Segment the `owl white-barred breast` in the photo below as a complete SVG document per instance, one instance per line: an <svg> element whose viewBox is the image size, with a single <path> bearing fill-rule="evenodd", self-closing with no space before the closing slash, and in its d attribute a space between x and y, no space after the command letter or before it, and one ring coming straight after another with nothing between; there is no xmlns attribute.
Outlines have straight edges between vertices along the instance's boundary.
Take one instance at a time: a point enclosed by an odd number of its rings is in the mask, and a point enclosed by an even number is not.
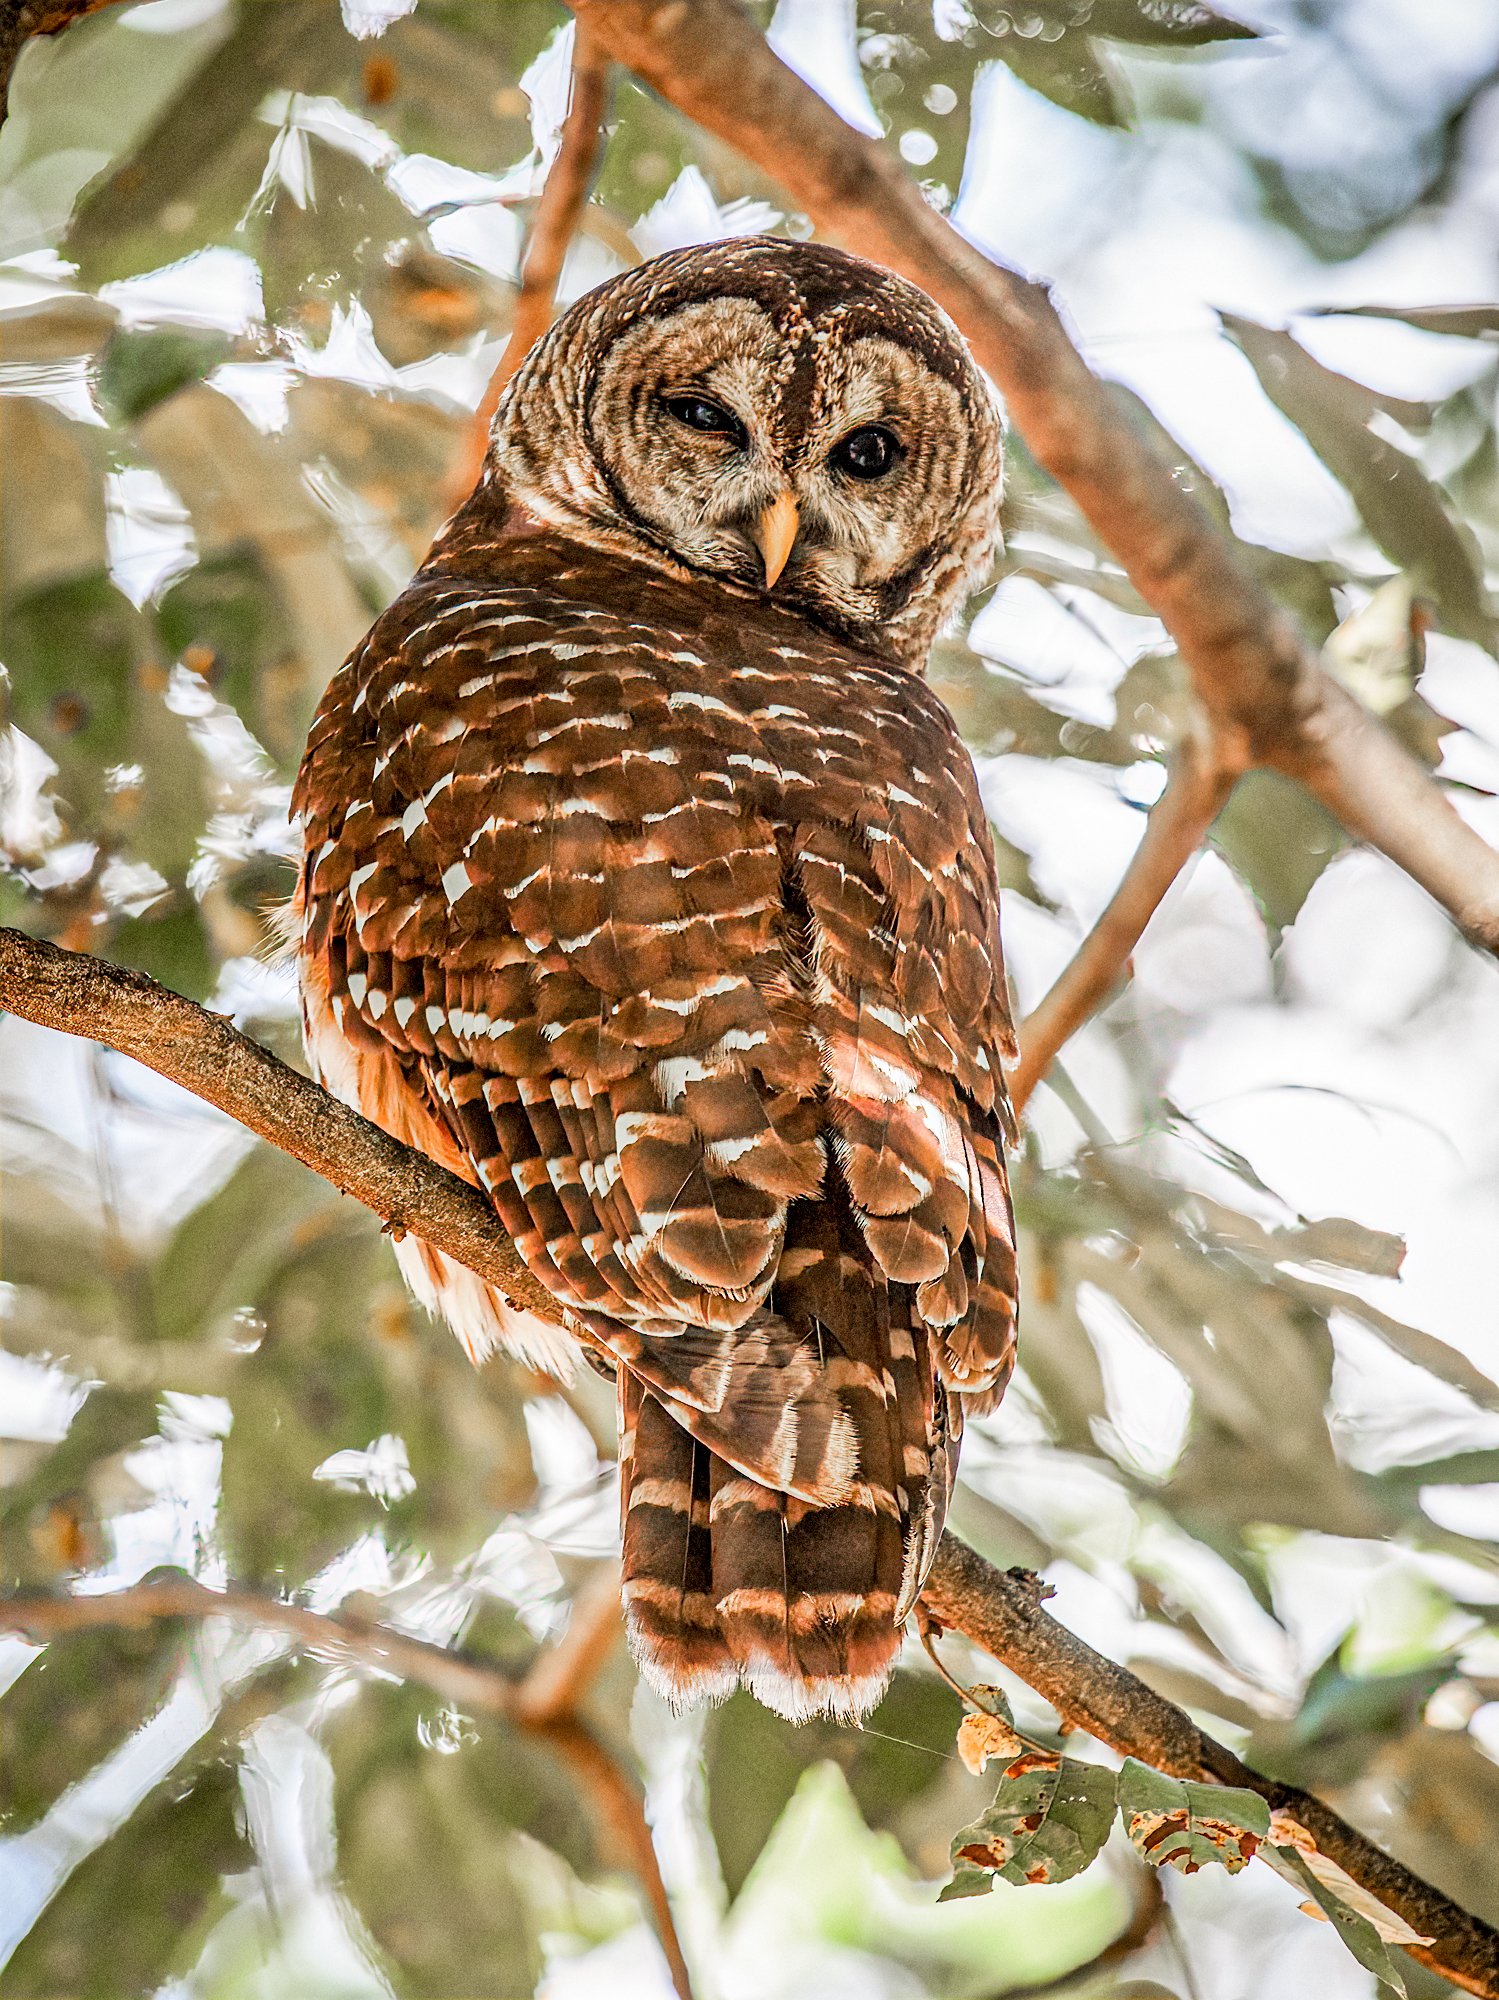
<svg viewBox="0 0 1499 2000"><path fill-rule="evenodd" d="M561 1331L413 1238L398 1247L409 1282L480 1359L497 1344L562 1370L585 1348L618 1378L626 1622L641 1670L675 1702L720 1697L741 1682L783 1715L862 1717L880 1697L942 1529L965 1411L993 1405L1014 1360L1015 1271L1002 1065L1013 1049L1000 955L994 855L969 756L921 674L931 642L997 538L1002 434L992 399L955 329L923 295L891 274L822 246L747 238L658 258L588 293L534 349L504 397L480 485L326 692L298 783L306 849L297 906L307 1048L323 1081L378 1122L478 1185L566 1320Z"/></svg>

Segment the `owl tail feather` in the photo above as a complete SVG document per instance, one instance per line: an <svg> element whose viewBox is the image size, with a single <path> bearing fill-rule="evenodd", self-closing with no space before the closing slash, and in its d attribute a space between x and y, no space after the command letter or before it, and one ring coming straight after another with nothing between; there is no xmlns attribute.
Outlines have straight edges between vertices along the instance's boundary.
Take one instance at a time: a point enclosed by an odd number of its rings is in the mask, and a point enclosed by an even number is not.
<svg viewBox="0 0 1499 2000"><path fill-rule="evenodd" d="M809 1202L788 1230L787 1280L774 1301L826 1356L830 1386L851 1354L873 1366L889 1393L851 1401L857 1416L858 1471L849 1491L826 1505L788 1493L745 1472L688 1432L669 1400L625 1365L619 1371L625 1605L632 1649L646 1679L677 1707L722 1699L741 1682L766 1706L796 1722L821 1714L856 1723L879 1702L895 1665L904 1621L935 1549L949 1486L945 1400L930 1367L907 1370L889 1350L912 1357L909 1293L891 1287L849 1249L827 1204ZM722 1417L732 1425L732 1395Z"/></svg>
<svg viewBox="0 0 1499 2000"><path fill-rule="evenodd" d="M822 1714L857 1722L883 1695L902 1641L895 1615L905 1567L898 1524L857 1506L816 1507L745 1477L685 1432L654 1395L621 1372L624 1499L624 1594L631 1647L646 1679L676 1707L723 1699L742 1681L763 1704L794 1721Z"/></svg>

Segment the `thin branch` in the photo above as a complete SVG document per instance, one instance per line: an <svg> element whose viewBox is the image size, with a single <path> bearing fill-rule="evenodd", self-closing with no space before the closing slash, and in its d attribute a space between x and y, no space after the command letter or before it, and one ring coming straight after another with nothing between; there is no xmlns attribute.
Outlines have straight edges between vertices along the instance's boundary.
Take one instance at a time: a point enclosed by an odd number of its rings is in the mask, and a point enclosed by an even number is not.
<svg viewBox="0 0 1499 2000"><path fill-rule="evenodd" d="M200 1007L135 973L0 929L0 1006L41 1024L102 1041L210 1100L377 1211L418 1233L486 1277L519 1262L491 1209L468 1185L406 1149ZM1018 1573L1005 1576L945 1533L925 1596L938 1620L982 1645L1090 1734L1165 1771L1250 1785L1296 1818L1346 1871L1434 1943L1417 1955L1468 1991L1499 2000L1499 1935L1393 1860L1312 1796L1258 1777L1137 1678L1095 1653L1041 1610L1036 1581ZM495 1689L487 1669L398 1634L347 1619L325 1621L293 1604L202 1592L198 1598L174 1597L141 1615L166 1616L212 1608L267 1618L315 1646L358 1638L366 1656L471 1706L514 1714L516 1691ZM47 1616L57 1631L116 1620L104 1607L152 1602L123 1592L113 1597L25 1600L31 1617ZM589 1663L607 1620L590 1610L578 1626L576 1661ZM538 1700L543 1715L556 1715L550 1697ZM561 1317L542 1292L549 1317Z"/></svg>
<svg viewBox="0 0 1499 2000"><path fill-rule="evenodd" d="M302 1650L324 1660L353 1660L427 1687L456 1707L517 1721L520 1683L492 1667L347 1611L336 1617L244 1587L211 1589L183 1575L155 1577L120 1590L84 1595L29 1593L0 1598L0 1629L42 1643L84 1631L108 1628L138 1629L158 1621L225 1616L242 1623L285 1632Z"/></svg>
<svg viewBox="0 0 1499 2000"><path fill-rule="evenodd" d="M690 1977L673 1919L670 1904L638 1793L619 1766L592 1734L574 1721L560 1719L536 1725L536 1732L555 1747L593 1794L608 1828L646 1892L679 2000L692 2000Z"/></svg>
<svg viewBox="0 0 1499 2000"><path fill-rule="evenodd" d="M953 316L1007 400L1011 415L1038 462L1065 488L1174 637L1229 768L1267 765L1298 779L1357 837L1377 846L1435 898L1476 945L1499 952L1499 856L1465 823L1418 763L1324 668L1291 616L1274 602L1131 422L1126 408L1081 360L1045 287L991 262L931 207L897 158L850 127L778 57L737 0L568 0L613 57L712 135L729 143L780 184L822 230L919 284Z"/></svg>
<svg viewBox="0 0 1499 2000"><path fill-rule="evenodd" d="M1093 1650L1043 1609L1034 1579L1025 1571L1002 1572L949 1534L943 1536L924 1596L936 1619L983 1647L1057 1708L1063 1718L1109 1746L1174 1776L1249 1788L1304 1827L1322 1852L1432 1943L1427 1947L1405 1947L1417 1958L1468 1992L1493 2000L1499 1993L1499 1932L1462 1909L1342 1819L1332 1808L1309 1792L1261 1776L1130 1671Z"/></svg>
<svg viewBox="0 0 1499 2000"><path fill-rule="evenodd" d="M454 507L467 497L482 472L491 425L503 391L523 359L550 324L563 264L582 215L597 167L608 92L609 58L586 24L580 21L575 26L570 102L560 141L536 207L521 270L521 283L505 348L470 426L462 455L452 473L448 498Z"/></svg>
<svg viewBox="0 0 1499 2000"><path fill-rule="evenodd" d="M538 1651L517 1694L517 1716L528 1726L540 1728L576 1715L583 1696L615 1645L621 1633L621 1581L618 1563L598 1562L574 1598L569 1623L557 1645Z"/></svg>
<svg viewBox="0 0 1499 2000"><path fill-rule="evenodd" d="M424 1686L467 1711L498 1716L552 1746L596 1805L606 1839L596 1841L601 1856L621 1854L645 1893L680 2000L692 2000L690 1981L638 1790L606 1747L577 1719L576 1705L618 1631L618 1574L613 1564L604 1563L586 1580L575 1603L572 1623L556 1648L539 1651L525 1675L516 1681L496 1667L418 1639L348 1611L333 1617L244 1587L208 1588L185 1576L160 1576L117 1591L83 1596L37 1593L0 1597L0 1629L43 1644L84 1630L143 1627L153 1622L219 1616L286 1633L302 1651L322 1660L353 1660ZM600 1617L600 1605L613 1600L612 1623Z"/></svg>
<svg viewBox="0 0 1499 2000"><path fill-rule="evenodd" d="M1167 785L1148 816L1145 832L1111 900L1063 972L1019 1028L1020 1059L1010 1076L1011 1100L1017 1116L1063 1046L1107 1000L1155 911L1185 866L1198 851L1238 776L1219 759L1208 731L1190 728L1179 744Z"/></svg>

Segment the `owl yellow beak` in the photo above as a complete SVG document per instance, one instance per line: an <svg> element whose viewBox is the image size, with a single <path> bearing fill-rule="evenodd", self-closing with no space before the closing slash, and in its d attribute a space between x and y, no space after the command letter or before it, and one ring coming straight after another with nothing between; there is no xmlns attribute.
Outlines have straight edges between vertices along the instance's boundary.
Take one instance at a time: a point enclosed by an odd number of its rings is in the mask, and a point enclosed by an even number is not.
<svg viewBox="0 0 1499 2000"><path fill-rule="evenodd" d="M764 566L765 588L772 588L784 570L799 531L800 519L796 501L789 492L783 492L770 506L762 511L751 531L752 537L761 554Z"/></svg>

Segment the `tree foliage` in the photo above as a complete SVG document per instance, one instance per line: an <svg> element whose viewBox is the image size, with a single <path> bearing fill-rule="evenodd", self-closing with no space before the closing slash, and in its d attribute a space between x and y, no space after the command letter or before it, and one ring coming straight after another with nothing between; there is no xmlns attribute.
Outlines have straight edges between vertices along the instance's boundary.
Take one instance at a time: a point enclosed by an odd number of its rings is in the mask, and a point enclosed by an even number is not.
<svg viewBox="0 0 1499 2000"><path fill-rule="evenodd" d="M567 107L568 17L551 1L159 0L105 11L23 54L0 147L1 921L140 967L296 1056L296 1012L273 915L290 890L288 788L321 685L425 551L509 323L524 237ZM1317 1789L1470 1907L1499 1922L1491 1849L1499 1811L1499 1344L1492 1307L1498 971L1286 780L1245 780L1136 953L1133 984L1069 1048L1034 1100L1014 1174L1023 1236L1023 1369L1001 1413L970 1429L955 1522L992 1559L1045 1572L1062 1616L1234 1743L1255 1767ZM1498 541L1491 266L1450 246L1480 219L1495 97L1477 44L1422 60L1420 11L1349 5L1248 40L1220 9L1145 0L783 5L760 9L783 53L892 144L972 235L1057 276L1092 359L1291 616L1493 839L1499 728L1490 574ZM557 1637L615 1534L610 1393L591 1379L564 1393L500 1359L478 1373L405 1297L376 1224L312 1175L128 1064L1 1022L0 1530L6 1587L105 1590L167 1568L366 1614L517 1673ZM74 1994L510 1996L669 1992L639 1881L594 1783L551 1742L386 1675L220 1620L0 1646L0 1957L16 2000ZM1024 1746L982 1777L957 1754L960 1705L915 1649L869 1731L787 1727L742 1697L698 1720L647 1703L617 1651L589 1693L588 1719L612 1760L641 1779L687 1953L704 1992L980 1995L1078 1976L1072 1993L1217 1992L1209 1969L1237 1938L1251 1992L1367 1993L1397 1965L1375 1922L1236 1796L1062 1752L1057 1715L1009 1683ZM932 670L978 757L1007 888L1007 943L1021 1003L1033 1004L1117 879L1192 711L1180 664L1118 565L1015 440L1003 561ZM620 77L599 177L562 276L567 298L636 257L722 232L804 226L775 188ZM1333 158L1275 99L1309 105L1313 68L1348 128L1378 99L1385 147ZM1216 230L1240 245L1245 272L1191 267ZM1021 118L1047 172L1023 173L1011 136ZM991 1671L949 1639L942 1656L965 1681Z"/></svg>

